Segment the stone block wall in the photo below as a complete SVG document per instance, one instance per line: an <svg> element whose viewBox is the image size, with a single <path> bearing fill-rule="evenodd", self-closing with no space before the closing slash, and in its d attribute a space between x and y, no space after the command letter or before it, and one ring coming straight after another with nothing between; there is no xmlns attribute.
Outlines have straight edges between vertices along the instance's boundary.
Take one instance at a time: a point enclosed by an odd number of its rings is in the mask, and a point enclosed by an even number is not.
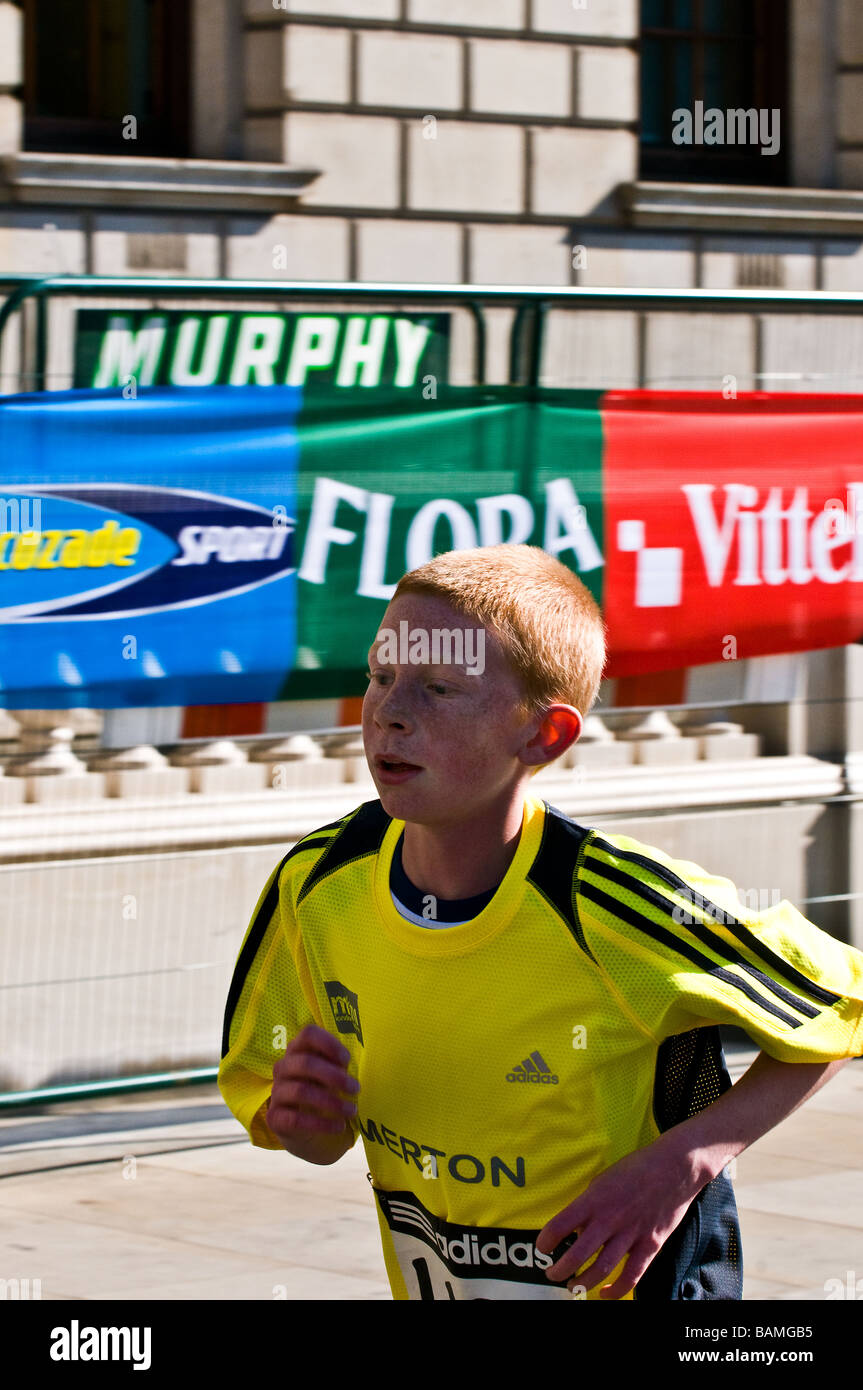
<svg viewBox="0 0 863 1390"><path fill-rule="evenodd" d="M119 172L103 159L104 197L83 207L75 184L55 175L41 202L17 184L5 198L0 184L0 272L77 273L526 285L863 291L863 186L863 18L859 0L791 0L789 111L783 114L783 138L792 140L792 181L804 194L791 207L786 190L758 190L737 208L730 189L693 201L685 191L651 215L639 179L639 5L632 0L333 0L194 0L192 98L195 158L312 172L301 192L260 208L208 205L205 192L156 205L144 190L110 206ZM679 323L594 312L559 317L543 379L554 385L719 387L732 374L739 388L861 390L863 365L856 324L841 320L785 334L785 324L701 319ZM21 154L21 6L0 0L0 149ZM506 372L506 315L491 323L489 352L496 380ZM15 346L4 346L0 390L17 389ZM816 191L850 190L846 202L810 202ZM454 365L457 380L469 373L468 356Z"/></svg>

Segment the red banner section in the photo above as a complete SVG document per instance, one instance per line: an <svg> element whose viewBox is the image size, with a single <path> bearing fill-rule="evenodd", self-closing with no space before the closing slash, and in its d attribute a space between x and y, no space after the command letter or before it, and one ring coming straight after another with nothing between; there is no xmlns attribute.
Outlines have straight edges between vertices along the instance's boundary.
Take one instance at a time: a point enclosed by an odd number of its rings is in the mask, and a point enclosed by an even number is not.
<svg viewBox="0 0 863 1390"><path fill-rule="evenodd" d="M616 677L775 653L839 646L863 638L863 397L846 395L788 395L749 393L728 401L712 393L609 392L603 399L603 487L606 567L603 601L611 652L607 676Z"/></svg>

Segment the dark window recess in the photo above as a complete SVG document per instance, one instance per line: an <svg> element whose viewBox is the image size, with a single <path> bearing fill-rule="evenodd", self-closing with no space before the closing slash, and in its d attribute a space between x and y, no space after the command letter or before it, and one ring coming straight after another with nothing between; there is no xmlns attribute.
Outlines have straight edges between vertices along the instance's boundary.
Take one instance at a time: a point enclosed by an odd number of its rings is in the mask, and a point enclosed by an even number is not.
<svg viewBox="0 0 863 1390"><path fill-rule="evenodd" d="M641 178L656 180L774 185L787 183L790 125L787 98L787 0L641 0ZM676 143L672 134L687 135L685 123L674 115L682 110L692 113L691 143ZM757 113L757 118L727 120L728 111ZM724 124L706 120L710 109L723 111ZM778 131L778 153L761 153L762 146L774 147ZM703 122L695 105L703 102ZM718 135L723 143L709 143Z"/></svg>
<svg viewBox="0 0 863 1390"><path fill-rule="evenodd" d="M28 151L185 157L189 156L189 0L25 0L24 148Z"/></svg>

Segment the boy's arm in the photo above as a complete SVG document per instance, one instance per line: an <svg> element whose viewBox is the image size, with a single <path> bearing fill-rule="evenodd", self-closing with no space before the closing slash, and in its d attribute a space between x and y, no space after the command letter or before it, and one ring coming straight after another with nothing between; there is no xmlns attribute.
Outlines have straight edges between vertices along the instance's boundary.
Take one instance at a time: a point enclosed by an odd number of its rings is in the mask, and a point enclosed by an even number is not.
<svg viewBox="0 0 863 1390"><path fill-rule="evenodd" d="M548 1272L555 1280L567 1281L602 1248L602 1252L579 1282L594 1288L616 1270L619 1276L606 1295L617 1298L632 1290L702 1188L736 1155L800 1105L850 1058L863 1054L863 953L820 930L785 899L758 913L743 905L732 882L624 836L592 832L583 845L576 904L583 937L600 973L644 1034L658 1044L698 1027L723 1023L740 1027L769 1055L760 1057L743 1079L702 1112L663 1132L657 1140L614 1164L544 1228L538 1247L548 1254L575 1229L580 1238Z"/></svg>
<svg viewBox="0 0 863 1390"><path fill-rule="evenodd" d="M313 837L310 851L301 840L271 874L259 898L237 960L226 1007L218 1084L225 1102L257 1146L272 1149L284 1148L311 1163L333 1164L357 1140L355 1096L360 1084L346 1073L345 1050L336 1037L323 1028L307 966L305 989L298 973L298 961L305 965L304 953L296 945L297 929L290 884L284 873L286 863L302 872L317 859L321 846L320 836Z"/></svg>
<svg viewBox="0 0 863 1390"><path fill-rule="evenodd" d="M545 1273L556 1282L570 1281L590 1290L610 1275L624 1257L629 1256L617 1282L601 1291L604 1298L620 1298L632 1290L673 1230L679 1225L694 1198L729 1162L818 1091L850 1058L825 1063L784 1063L762 1052L740 1080L700 1113L666 1131L651 1144L625 1157L594 1179L586 1191L542 1228L536 1247L547 1254L576 1229L579 1240ZM577 1272L602 1247L601 1252L586 1271Z"/></svg>

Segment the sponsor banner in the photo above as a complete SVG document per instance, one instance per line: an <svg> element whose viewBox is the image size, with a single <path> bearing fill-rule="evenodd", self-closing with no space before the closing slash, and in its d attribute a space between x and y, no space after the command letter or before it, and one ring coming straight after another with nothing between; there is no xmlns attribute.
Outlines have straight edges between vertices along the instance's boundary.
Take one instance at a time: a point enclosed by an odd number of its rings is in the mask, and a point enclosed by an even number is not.
<svg viewBox="0 0 863 1390"><path fill-rule="evenodd" d="M701 393L619 392L603 399L606 586L602 600L613 646L609 675L621 676L775 653L834 647L859 641L863 632L863 399L854 396L753 394L729 401Z"/></svg>
<svg viewBox="0 0 863 1390"><path fill-rule="evenodd" d="M155 390L134 400L88 392L49 393L0 401L0 699L7 708L117 707L273 700L293 662L296 633L296 418L300 392L284 388L277 399L254 391L180 393Z"/></svg>
<svg viewBox="0 0 863 1390"><path fill-rule="evenodd" d="M857 461L863 398L746 395L734 401L688 393L599 393L503 387L463 388L305 391L278 385L263 393L250 387L77 391L0 399L0 696L9 708L185 706L348 698L363 694L367 653L400 576L441 551L519 541L543 547L578 574L604 608L610 639L609 679L854 642L863 634L863 469Z"/></svg>
<svg viewBox="0 0 863 1390"><path fill-rule="evenodd" d="M74 386L95 388L167 386L296 386L305 390L395 387L403 390L439 386L448 380L450 314L398 314L394 313L199 311L170 309L110 310L85 308L77 310Z"/></svg>
<svg viewBox="0 0 863 1390"><path fill-rule="evenodd" d="M281 691L282 700L363 694L368 650L401 575L443 551L512 542L541 546L577 572L600 601L603 583L602 435L597 392L548 391L529 401L522 389L496 388L446 388L436 399L368 415L353 396L344 394L304 408L300 424L301 451L298 484L298 639L296 668Z"/></svg>

